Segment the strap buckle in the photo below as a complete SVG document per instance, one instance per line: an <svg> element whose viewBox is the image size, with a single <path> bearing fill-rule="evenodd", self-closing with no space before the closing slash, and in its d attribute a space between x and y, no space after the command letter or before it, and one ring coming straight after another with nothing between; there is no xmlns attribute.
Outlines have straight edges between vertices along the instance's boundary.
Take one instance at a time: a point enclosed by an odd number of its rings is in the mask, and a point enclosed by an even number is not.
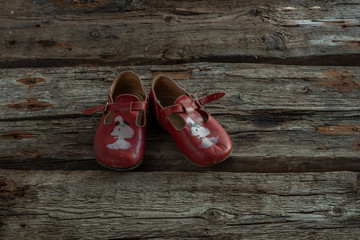
<svg viewBox="0 0 360 240"><path fill-rule="evenodd" d="M106 113L108 109L109 105L108 100L105 104L104 109L104 113Z"/></svg>
<svg viewBox="0 0 360 240"><path fill-rule="evenodd" d="M197 94L190 94L190 96L195 103L198 108L203 108L203 105L199 102Z"/></svg>

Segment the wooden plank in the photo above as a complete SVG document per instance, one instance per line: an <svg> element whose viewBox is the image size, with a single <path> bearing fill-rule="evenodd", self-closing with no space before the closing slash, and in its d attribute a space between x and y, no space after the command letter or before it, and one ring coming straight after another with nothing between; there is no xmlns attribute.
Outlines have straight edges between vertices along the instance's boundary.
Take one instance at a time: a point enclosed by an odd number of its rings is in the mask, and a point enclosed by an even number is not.
<svg viewBox="0 0 360 240"><path fill-rule="evenodd" d="M3 69L0 73L0 92L2 99L0 119L12 119L34 117L54 117L54 115L73 114L79 114L83 108L104 103L108 88L118 72L128 69L135 71L143 79L145 87L149 90L152 77L160 72L168 74L178 80L179 85L193 93L205 94L221 90L227 92L227 99L216 102L208 107L216 114L222 114L231 112L258 111L262 110L273 111L281 110L286 111L360 111L359 99L360 93L360 67L340 67L324 66L320 67L250 64L195 63L197 64L173 65L158 65L107 67L91 67L16 69Z"/></svg>
<svg viewBox="0 0 360 240"><path fill-rule="evenodd" d="M356 239L360 230L359 174L352 172L313 173L301 174L234 174L220 173L120 173L108 171L76 171L72 172L50 171L14 171L0 170L0 238L5 239L44 239L50 236L54 239L167 239L175 237L183 239L225 238L264 239L282 238L293 239Z"/></svg>
<svg viewBox="0 0 360 240"><path fill-rule="evenodd" d="M331 113L310 117L306 120L301 120L302 115L294 115L298 120L291 120L287 122L280 122L272 126L268 126L246 120L237 121L236 118L227 115L215 116L223 124L229 133L234 145L232 157L222 164L211 168L198 168L186 160L177 149L174 142L168 133L162 130L153 122L149 124L144 161L138 171L202 171L217 170L236 172L282 172L348 170L360 170L359 147L359 113L355 116ZM17 121L1 122L0 144L0 168L29 169L102 169L95 161L92 151L92 140L100 117L65 117L56 119ZM337 126L348 128L337 132L331 129ZM330 129L323 130L322 126L326 126ZM267 116L259 114L259 119ZM255 116L251 116L244 116L250 119Z"/></svg>
<svg viewBox="0 0 360 240"><path fill-rule="evenodd" d="M184 65L163 66L105 67L90 67L31 69L4 69L0 73L0 93L2 97L0 107L0 167L22 169L101 169L95 161L92 152L92 141L99 119L99 115L87 116L80 113L83 108L103 103L108 88L116 72L129 68L141 75L148 90L151 77L161 72L173 76L180 85L191 92L209 93L224 89L228 96L206 107L230 134L234 147L232 158L220 165L213 168L199 168L186 161L176 147L168 133L160 129L151 116L147 136L147 147L143 164L137 171L201 171L218 170L236 172L290 172L309 171L360 170L360 86L359 81L360 67L317 67L250 64L219 64L199 63Z"/></svg>
<svg viewBox="0 0 360 240"><path fill-rule="evenodd" d="M338 0L329 3L308 1L268 1L262 0L250 1L213 1L204 3L200 1L84 1L36 1L8 0L0 2L0 67L5 68L13 67L68 66L87 64L100 65L161 64L203 61L216 62L250 62L313 65L360 65L359 30L360 23L358 14L360 6L358 1Z"/></svg>

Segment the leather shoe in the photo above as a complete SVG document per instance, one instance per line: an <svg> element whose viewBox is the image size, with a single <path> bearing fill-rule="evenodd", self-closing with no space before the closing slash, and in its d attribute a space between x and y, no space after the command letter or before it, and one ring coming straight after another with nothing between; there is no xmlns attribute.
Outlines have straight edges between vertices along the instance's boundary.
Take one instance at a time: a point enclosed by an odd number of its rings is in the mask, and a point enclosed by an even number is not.
<svg viewBox="0 0 360 240"><path fill-rule="evenodd" d="M146 119L148 106L147 97L141 80L134 72L126 71L119 74L113 82L108 92L108 98L107 103L83 110L82 112L86 114L91 114L100 111L104 111L94 137L93 148L95 156L99 164L110 169L121 170L130 170L135 168L141 163L145 149Z"/></svg>
<svg viewBox="0 0 360 240"><path fill-rule="evenodd" d="M189 94L181 88L169 77L161 75L154 78L151 88L150 95L150 100L151 108L154 112L160 125L168 131L172 136L183 155L194 163L200 166L210 166L222 162L231 155L232 149L232 143L227 133L219 123L208 113L204 110L203 105L223 97L226 94L222 92L212 94L199 99L193 95Z"/></svg>

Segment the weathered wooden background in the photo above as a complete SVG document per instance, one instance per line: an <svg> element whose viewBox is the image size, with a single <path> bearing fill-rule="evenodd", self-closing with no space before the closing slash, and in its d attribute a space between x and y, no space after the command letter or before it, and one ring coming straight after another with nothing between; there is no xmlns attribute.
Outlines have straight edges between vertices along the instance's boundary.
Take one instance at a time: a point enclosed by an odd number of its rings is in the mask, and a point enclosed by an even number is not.
<svg viewBox="0 0 360 240"><path fill-rule="evenodd" d="M360 4L358 0L306 1L228 1L54 0L5 0L0 3L0 239L166 239L170 238L261 239L357 239L360 235L360 78ZM144 163L133 172L121 173L105 170L96 163L92 153L92 140L100 115L86 116L81 114L81 109L105 102L107 90L116 73L127 69L137 72L144 81L147 91L153 76L161 72L169 75L190 92L204 94L224 90L228 96L206 107L230 134L234 147L232 158L212 168L199 168L184 159L167 132L160 129L150 117Z"/></svg>

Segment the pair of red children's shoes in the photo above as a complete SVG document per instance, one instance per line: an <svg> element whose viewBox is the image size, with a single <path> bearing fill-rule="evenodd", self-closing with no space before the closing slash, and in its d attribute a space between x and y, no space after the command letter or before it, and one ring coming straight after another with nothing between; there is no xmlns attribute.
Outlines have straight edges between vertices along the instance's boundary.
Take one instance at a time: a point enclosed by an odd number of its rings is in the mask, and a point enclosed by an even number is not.
<svg viewBox="0 0 360 240"><path fill-rule="evenodd" d="M232 143L227 133L219 123L208 113L203 109L203 105L223 97L225 93L216 93L197 99L183 90L169 77L160 75L153 80L150 93L150 100L151 108L161 126L171 134L180 150L187 159L200 166L210 166L221 162L230 156L232 149ZM141 80L134 72L126 71L119 74L113 82L109 90L107 103L83 110L84 114L91 114L100 111L104 112L102 116L95 135L93 145L95 157L101 166L117 170L128 170L136 168L142 161L144 155L148 106L148 99Z"/></svg>

